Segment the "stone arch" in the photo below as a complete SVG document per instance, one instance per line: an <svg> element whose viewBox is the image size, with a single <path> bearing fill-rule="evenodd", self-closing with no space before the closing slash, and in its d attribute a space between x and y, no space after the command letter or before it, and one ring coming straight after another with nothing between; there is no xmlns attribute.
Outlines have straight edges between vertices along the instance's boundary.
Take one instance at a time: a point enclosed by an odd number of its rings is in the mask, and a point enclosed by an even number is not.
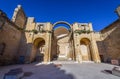
<svg viewBox="0 0 120 79"><path fill-rule="evenodd" d="M53 29L56 25L60 24L64 24L69 26L71 30L72 27L70 26L72 25L65 21L59 21L53 24Z"/></svg>
<svg viewBox="0 0 120 79"><path fill-rule="evenodd" d="M34 39L33 44L35 45L33 46L39 47L39 43L41 42L45 44L45 42L44 38L39 37L39 38Z"/></svg>
<svg viewBox="0 0 120 79"><path fill-rule="evenodd" d="M87 44L85 45L90 44L90 42L89 38L83 38L79 41L82 43Z"/></svg>
<svg viewBox="0 0 120 79"><path fill-rule="evenodd" d="M71 28L72 30L71 24L67 23L69 22L63 21L59 21L53 24L53 29L52 27L53 31L53 36L60 35L60 34L65 34L66 33L66 35L63 35L63 37L68 35L72 33ZM68 26L69 28L69 29L63 25L61 27L61 25L57 27L56 26L60 24L64 24ZM55 27L56 27L56 28L55 29ZM57 31L57 32L56 33L56 31ZM64 33L64 32L65 32L65 33Z"/></svg>
<svg viewBox="0 0 120 79"><path fill-rule="evenodd" d="M82 60L85 61L89 61L93 60L91 50L91 43L89 39L87 38L82 38L80 41L80 49L82 57Z"/></svg>
<svg viewBox="0 0 120 79"><path fill-rule="evenodd" d="M54 48L54 50L52 50L52 55L53 59L57 59L60 60L58 59L62 60L66 60L71 59L72 61L72 49L71 51L72 47L72 40L74 39L71 38L72 34L71 36L72 32L72 29L71 24L67 23L69 22L61 21L59 21L53 24L53 29L52 27L53 31L53 37L52 44L52 48ZM65 24L65 25L60 25L58 24ZM68 29L64 27L66 27L69 26L68 27ZM67 26L64 26L66 25L67 25Z"/></svg>
<svg viewBox="0 0 120 79"><path fill-rule="evenodd" d="M32 54L32 61L36 61L40 62L44 61L45 49L45 39L40 37L39 37L35 39L34 39L33 43Z"/></svg>

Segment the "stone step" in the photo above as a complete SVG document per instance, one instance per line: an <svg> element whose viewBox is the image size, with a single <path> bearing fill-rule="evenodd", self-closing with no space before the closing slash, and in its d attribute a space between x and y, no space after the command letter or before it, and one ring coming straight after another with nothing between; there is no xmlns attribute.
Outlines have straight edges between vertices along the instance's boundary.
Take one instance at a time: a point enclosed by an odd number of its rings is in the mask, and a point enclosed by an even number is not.
<svg viewBox="0 0 120 79"><path fill-rule="evenodd" d="M82 61L82 63L94 63L94 61Z"/></svg>
<svg viewBox="0 0 120 79"><path fill-rule="evenodd" d="M59 61L67 61L67 58L61 58L63 57L56 59Z"/></svg>
<svg viewBox="0 0 120 79"><path fill-rule="evenodd" d="M67 61L62 60L64 61L60 60L55 60L57 61L53 61L50 63L59 64L73 64L77 63L75 64L79 63L79 62L71 60L65 60ZM92 61L82 61L82 63L95 63Z"/></svg>
<svg viewBox="0 0 120 79"><path fill-rule="evenodd" d="M72 61L66 60L68 61L57 60L56 61L52 61L52 63L57 64L73 64L77 62L70 60Z"/></svg>

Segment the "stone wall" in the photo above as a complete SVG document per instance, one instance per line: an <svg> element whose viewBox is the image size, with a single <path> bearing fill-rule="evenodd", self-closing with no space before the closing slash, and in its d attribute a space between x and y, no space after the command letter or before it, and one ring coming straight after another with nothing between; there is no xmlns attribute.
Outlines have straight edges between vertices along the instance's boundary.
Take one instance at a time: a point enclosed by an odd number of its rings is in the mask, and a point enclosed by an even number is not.
<svg viewBox="0 0 120 79"><path fill-rule="evenodd" d="M27 18L21 6L22 5L18 5L16 9L15 7L14 13L12 19L13 22L18 26L22 28L25 28L25 23L26 25Z"/></svg>
<svg viewBox="0 0 120 79"><path fill-rule="evenodd" d="M7 18L7 16L2 16L4 15L0 14L0 24L3 24L1 26L2 28L0 30L0 65L4 65L11 64L16 62L16 56L18 53L19 46L20 40L21 36L20 38L21 34L21 32L14 27L18 27L16 25Z"/></svg>
<svg viewBox="0 0 120 79"><path fill-rule="evenodd" d="M101 34L103 41L102 41L104 49L104 52L103 50L104 54L104 59L105 57L106 61L110 59L120 59L120 20L117 20L111 24L102 30L101 29Z"/></svg>
<svg viewBox="0 0 120 79"><path fill-rule="evenodd" d="M14 13L12 19L12 20L19 28L23 28L26 29L26 26L27 18L22 7L20 6L22 5L18 5L16 9L15 7ZM21 31L21 37L20 35L21 39L18 51L19 51L18 54L18 58L19 60L21 56L25 57L27 50L27 42L26 38L25 33L24 31ZM25 59L24 57L23 60Z"/></svg>

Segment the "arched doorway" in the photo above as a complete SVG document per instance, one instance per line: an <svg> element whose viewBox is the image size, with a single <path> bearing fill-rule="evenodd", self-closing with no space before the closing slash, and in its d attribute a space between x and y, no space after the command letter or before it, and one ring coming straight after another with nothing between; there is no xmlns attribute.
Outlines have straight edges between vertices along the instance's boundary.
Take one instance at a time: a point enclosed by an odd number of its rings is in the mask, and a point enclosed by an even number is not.
<svg viewBox="0 0 120 79"><path fill-rule="evenodd" d="M85 61L92 61L92 57L91 48L90 40L86 38L84 38L80 40L80 49L82 57L82 60Z"/></svg>
<svg viewBox="0 0 120 79"><path fill-rule="evenodd" d="M52 50L52 56L54 60L54 58L60 60L65 60L72 59L72 55L71 57L72 53L72 50L69 50L73 48L72 47L71 43L72 39L70 39L71 35L71 29L72 29L70 24L64 21L60 21L53 24L53 35L52 33L53 37L52 42L53 40L52 44L52 48L54 48L54 50Z"/></svg>
<svg viewBox="0 0 120 79"><path fill-rule="evenodd" d="M40 62L44 61L45 47L45 40L42 38L38 38L34 40L33 45L33 49L34 59L32 60L39 62Z"/></svg>

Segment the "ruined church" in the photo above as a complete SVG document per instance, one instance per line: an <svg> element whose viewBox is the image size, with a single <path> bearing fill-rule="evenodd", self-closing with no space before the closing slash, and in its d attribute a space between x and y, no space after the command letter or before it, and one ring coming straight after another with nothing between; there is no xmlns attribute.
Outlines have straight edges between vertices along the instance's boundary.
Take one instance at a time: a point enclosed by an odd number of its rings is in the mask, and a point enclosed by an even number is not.
<svg viewBox="0 0 120 79"><path fill-rule="evenodd" d="M65 21L59 21L54 23L46 22L35 22L35 18L33 17L27 17L21 5L18 5L14 12L12 19L10 20L5 13L1 10L0 13L0 65L4 65L17 63L21 62L25 63L36 62L34 61L41 62L49 62L57 60L64 61L75 61L79 63L86 62L96 62L94 63L107 62L111 60L111 59L115 59L119 60L120 58L120 20L118 19L104 28L100 31L99 32L95 32L93 28L92 23L82 23L76 22L72 24L69 23ZM116 14L120 15L120 7L119 6L116 10Z"/></svg>

